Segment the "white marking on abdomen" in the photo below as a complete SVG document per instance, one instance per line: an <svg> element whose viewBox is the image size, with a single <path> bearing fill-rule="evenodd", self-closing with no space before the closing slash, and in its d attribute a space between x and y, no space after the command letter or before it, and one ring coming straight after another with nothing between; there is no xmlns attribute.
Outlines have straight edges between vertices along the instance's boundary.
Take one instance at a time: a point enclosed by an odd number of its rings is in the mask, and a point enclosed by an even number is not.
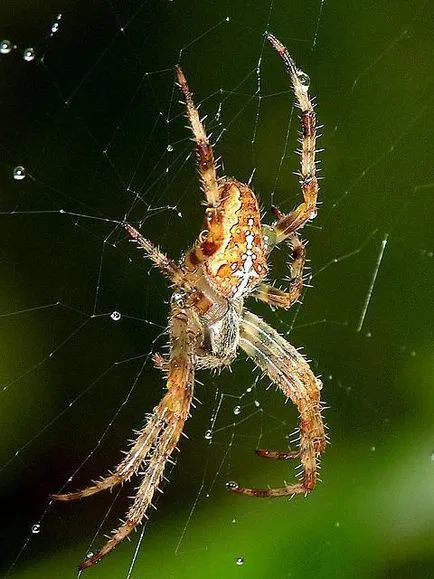
<svg viewBox="0 0 434 579"><path fill-rule="evenodd" d="M250 231L246 231L245 238L246 236L246 252L242 254L243 266L232 274L240 278L240 282L235 291L232 297L237 298L243 295L245 290L249 285L251 278L259 277L253 267L253 263L257 256L252 251L253 247L254 235Z"/></svg>

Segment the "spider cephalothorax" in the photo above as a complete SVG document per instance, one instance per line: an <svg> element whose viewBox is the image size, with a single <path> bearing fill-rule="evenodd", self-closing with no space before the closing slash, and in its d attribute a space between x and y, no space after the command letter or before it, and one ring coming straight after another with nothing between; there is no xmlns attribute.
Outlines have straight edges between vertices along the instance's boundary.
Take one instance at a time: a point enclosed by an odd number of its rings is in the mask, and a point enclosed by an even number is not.
<svg viewBox="0 0 434 579"><path fill-rule="evenodd" d="M287 215L275 210L276 222L271 226L262 224L257 199L250 187L232 178L217 178L213 152L193 101L191 92L181 68L176 69L178 82L184 98L198 156L199 175L207 203L204 226L195 244L180 263L173 262L130 224L123 224L130 237L168 278L173 288L169 326L170 354L166 357L159 354L154 355L155 365L164 372L167 382L167 392L139 432L129 451L113 472L81 491L54 495L55 500L68 501L82 498L125 482L138 473L142 478L125 520L113 533L102 549L81 563L80 568L86 568L97 562L135 529L147 514L155 491L162 482L165 466L177 445L190 411L196 368L219 369L230 364L242 349L298 409L300 414L300 440L298 449L282 451L256 450L258 456L281 459L299 458L302 466L302 479L298 482L278 488L258 489L229 485L232 492L259 497L274 497L309 493L316 485L319 457L326 444L320 399L321 381L315 377L303 356L276 331L260 318L244 308L244 299L253 297L276 307L290 308L298 299L302 291L305 248L297 233L316 213L318 186L315 169L316 120L308 89L308 77L299 70L283 45L270 33L266 38L280 55L288 73L301 114L301 166L299 177L304 202ZM278 289L264 282L268 272L267 260L273 248L284 241L293 253L287 290Z"/></svg>

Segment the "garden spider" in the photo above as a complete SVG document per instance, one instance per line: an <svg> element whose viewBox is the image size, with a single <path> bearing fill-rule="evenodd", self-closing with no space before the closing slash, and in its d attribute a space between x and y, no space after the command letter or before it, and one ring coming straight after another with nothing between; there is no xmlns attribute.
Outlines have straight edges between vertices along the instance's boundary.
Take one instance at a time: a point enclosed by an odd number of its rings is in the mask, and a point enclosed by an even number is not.
<svg viewBox="0 0 434 579"><path fill-rule="evenodd" d="M146 516L154 494L162 482L165 467L177 445L190 412L196 368L219 369L232 364L240 347L298 408L300 415L300 438L298 451L280 451L256 450L258 456L281 459L300 458L303 478L294 484L278 488L258 489L229 484L231 492L257 497L274 497L308 493L316 486L319 456L326 446L326 439L321 414L320 391L322 386L301 354L262 319L244 308L244 298L252 296L274 307L290 308L298 299L302 291L305 248L297 233L309 220L315 217L318 186L315 170L316 123L312 102L308 94L308 77L298 69L284 46L270 33L266 38L282 58L301 112L301 169L299 176L304 202L287 215L275 210L276 221L273 226L262 225L257 199L249 186L227 177L217 178L213 152L193 101L191 92L181 68L176 69L177 79L186 104L187 114L196 146L201 185L206 197L205 224L196 243L178 264L170 259L128 223L123 225L131 238L170 281L172 289L169 326L170 354L166 357L158 354L154 356L154 363L167 377L167 391L126 454L114 471L81 491L51 496L58 501L69 501L83 498L126 482L134 475L142 476L137 492L124 520L97 554L91 554L80 565L80 570L89 567L106 555L136 528ZM264 282L268 272L267 259L273 248L283 241L292 249L289 285L285 291Z"/></svg>

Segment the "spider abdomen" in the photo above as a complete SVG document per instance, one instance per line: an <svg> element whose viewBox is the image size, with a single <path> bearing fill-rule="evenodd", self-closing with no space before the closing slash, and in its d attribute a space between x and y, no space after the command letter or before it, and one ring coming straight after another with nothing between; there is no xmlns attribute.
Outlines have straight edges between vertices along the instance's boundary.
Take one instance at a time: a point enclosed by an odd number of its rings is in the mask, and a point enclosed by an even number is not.
<svg viewBox="0 0 434 579"><path fill-rule="evenodd" d="M204 256L204 265L211 282L221 294L229 298L239 298L248 293L267 275L266 255L261 227L260 213L257 200L253 192L248 186L233 179L228 179L220 187L220 201L217 207L208 207L206 211L206 224L207 236L200 245L200 249Z"/></svg>

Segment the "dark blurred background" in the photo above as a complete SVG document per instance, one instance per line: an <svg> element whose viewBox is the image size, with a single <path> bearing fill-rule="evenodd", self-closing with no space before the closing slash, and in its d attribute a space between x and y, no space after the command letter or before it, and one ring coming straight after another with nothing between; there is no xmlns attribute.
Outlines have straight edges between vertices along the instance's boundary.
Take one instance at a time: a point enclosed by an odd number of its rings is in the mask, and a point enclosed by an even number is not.
<svg viewBox="0 0 434 579"><path fill-rule="evenodd" d="M302 232L308 243L313 288L306 291L302 306L283 312L248 303L308 356L324 383L325 416L331 441L323 460L321 485L306 499L263 501L228 495L224 484L231 479L247 485L277 486L294 476L292 465L259 460L252 451L258 446L282 449L298 421L294 412L242 356L229 374L198 374L197 403L177 464L150 520L133 566L137 534L87 574L96 578L274 577L309 578L426 578L434 575L433 266L433 3L407 0L351 3L342 0L227 2L116 1L5 3L0 4L0 39L0 76L1 145L0 244L0 466L2 510L0 573L17 579L75 577L77 564L89 550L96 550L126 510L131 487L73 504L49 505L48 494L60 490L72 476L68 489L80 488L115 464L132 433L160 398L164 385L149 356L163 347L169 290L158 272L145 263L117 225L125 216L176 259L191 244L201 227L203 212L188 132L174 81L174 64L182 65L224 163L222 172L252 183L270 223L272 203L289 212L298 202L296 136L298 127L282 62L263 40L264 31L274 31L310 78L323 134L321 207L317 220ZM273 277L285 275L283 255L277 253Z"/></svg>

